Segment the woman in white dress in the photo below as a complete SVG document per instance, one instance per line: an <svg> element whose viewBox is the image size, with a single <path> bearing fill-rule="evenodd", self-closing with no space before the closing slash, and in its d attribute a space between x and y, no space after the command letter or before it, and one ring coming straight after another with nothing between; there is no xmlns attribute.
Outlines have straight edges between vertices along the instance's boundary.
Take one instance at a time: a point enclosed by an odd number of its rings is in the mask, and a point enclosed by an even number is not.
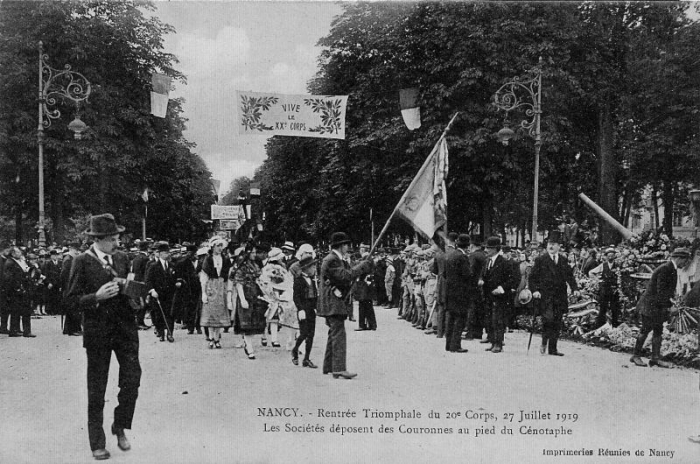
<svg viewBox="0 0 700 464"><path fill-rule="evenodd" d="M263 298L268 302L268 308L266 314L266 319L270 329L272 347L280 347L278 340L278 330L280 326L292 330L287 338L286 349L291 350L294 345L296 332L299 328L297 316L297 310L293 300L293 287L294 281L291 273L287 270L282 261L284 257L283 251L278 248L272 248L269 253L267 261L258 280L258 284L263 294Z"/></svg>

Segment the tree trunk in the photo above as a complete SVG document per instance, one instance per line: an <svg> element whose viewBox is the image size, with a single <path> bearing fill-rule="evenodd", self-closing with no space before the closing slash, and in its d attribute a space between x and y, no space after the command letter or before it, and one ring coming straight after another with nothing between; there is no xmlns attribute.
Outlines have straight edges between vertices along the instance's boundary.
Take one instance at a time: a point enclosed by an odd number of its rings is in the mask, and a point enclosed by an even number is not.
<svg viewBox="0 0 700 464"><path fill-rule="evenodd" d="M662 199L664 207L663 230L669 237L673 237L673 223L674 197L674 188L676 183L671 181L665 181L663 184Z"/></svg>
<svg viewBox="0 0 700 464"><path fill-rule="evenodd" d="M613 216L617 216L618 210L617 201L616 178L616 171L617 167L613 147L613 121L609 102L604 102L598 112L598 129L597 133L598 141L599 165L600 172L598 190L599 205L607 212ZM600 240L602 244L616 243L619 239L619 234L611 225L601 221L600 232Z"/></svg>
<svg viewBox="0 0 700 464"><path fill-rule="evenodd" d="M484 240L492 235L492 221L493 215L491 198L489 195L485 195L482 204L483 235Z"/></svg>

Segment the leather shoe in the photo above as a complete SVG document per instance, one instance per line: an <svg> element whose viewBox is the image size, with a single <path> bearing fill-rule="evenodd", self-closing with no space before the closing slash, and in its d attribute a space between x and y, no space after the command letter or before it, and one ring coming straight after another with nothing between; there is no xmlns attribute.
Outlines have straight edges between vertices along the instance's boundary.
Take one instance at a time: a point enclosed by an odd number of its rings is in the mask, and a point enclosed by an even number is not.
<svg viewBox="0 0 700 464"><path fill-rule="evenodd" d="M97 460L105 460L110 458L110 453L105 449L100 449L92 451L93 458Z"/></svg>
<svg viewBox="0 0 700 464"><path fill-rule="evenodd" d="M491 343L491 341L487 340L481 340L480 343L483 344Z"/></svg>
<svg viewBox="0 0 700 464"><path fill-rule="evenodd" d="M491 351L493 352L491 353L501 353L502 351L502 347L499 345L497 345L493 347Z"/></svg>
<svg viewBox="0 0 700 464"><path fill-rule="evenodd" d="M369 329L364 328L358 328L354 330L357 331L365 331Z"/></svg>
<svg viewBox="0 0 700 464"><path fill-rule="evenodd" d="M21 337L22 335L21 333L17 332L11 332L7 335L10 337Z"/></svg>
<svg viewBox="0 0 700 464"><path fill-rule="evenodd" d="M640 367L647 367L647 364L638 356L632 356L629 361Z"/></svg>
<svg viewBox="0 0 700 464"><path fill-rule="evenodd" d="M649 363L650 368L651 367L656 366L664 368L671 368L672 366L671 364L665 361L651 359Z"/></svg>
<svg viewBox="0 0 700 464"><path fill-rule="evenodd" d="M23 334L23 337L30 338L36 338L36 335L32 334L33 333L29 333L27 334Z"/></svg>
<svg viewBox="0 0 700 464"><path fill-rule="evenodd" d="M174 341L174 337L170 334L168 334L167 338L168 342L173 343Z"/></svg>
<svg viewBox="0 0 700 464"><path fill-rule="evenodd" d="M464 348L461 348L454 350L451 352L458 353L464 353L468 352L468 349Z"/></svg>
<svg viewBox="0 0 700 464"><path fill-rule="evenodd" d="M560 352L556 351L557 352L550 352L549 355L558 356L564 356L564 354Z"/></svg>
<svg viewBox="0 0 700 464"><path fill-rule="evenodd" d="M130 444L124 433L124 429L120 428L116 428L112 423L111 430L113 435L116 435L118 447L123 451L127 451L131 449Z"/></svg>
<svg viewBox="0 0 700 464"><path fill-rule="evenodd" d="M433 329L430 329L426 331L425 334L429 335L434 334L438 333L437 332L437 331Z"/></svg>
<svg viewBox="0 0 700 464"><path fill-rule="evenodd" d="M357 376L357 374L355 373L351 373L347 371L343 371L341 372L336 372L332 373L333 377L333 378L337 379L340 378L351 379Z"/></svg>
<svg viewBox="0 0 700 464"><path fill-rule="evenodd" d="M318 367L317 366L309 360L305 360L301 363L303 367L314 368L314 369Z"/></svg>

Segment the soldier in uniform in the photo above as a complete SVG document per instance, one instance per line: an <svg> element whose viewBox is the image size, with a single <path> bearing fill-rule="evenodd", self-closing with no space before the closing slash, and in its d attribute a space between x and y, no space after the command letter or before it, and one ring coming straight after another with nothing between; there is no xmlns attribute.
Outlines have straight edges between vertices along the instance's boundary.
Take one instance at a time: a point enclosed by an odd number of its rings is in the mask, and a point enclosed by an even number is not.
<svg viewBox="0 0 700 464"><path fill-rule="evenodd" d="M548 237L546 252L536 258L530 278L530 287L534 299L539 300L541 317L543 321L542 341L540 352L543 356L547 350L550 355L563 356L558 350L557 344L562 324L563 314L568 310L567 283L574 294L578 296L578 288L572 270L569 266L567 260L559 254L561 239L560 231L551 231Z"/></svg>

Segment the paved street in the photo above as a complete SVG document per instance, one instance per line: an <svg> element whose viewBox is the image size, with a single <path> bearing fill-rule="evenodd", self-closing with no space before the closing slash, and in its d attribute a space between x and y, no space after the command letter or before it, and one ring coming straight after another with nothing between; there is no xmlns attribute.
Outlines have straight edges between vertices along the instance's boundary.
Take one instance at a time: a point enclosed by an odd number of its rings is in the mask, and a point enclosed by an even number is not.
<svg viewBox="0 0 700 464"><path fill-rule="evenodd" d="M561 343L562 358L538 355L538 339L526 355L527 333L508 333L503 354L486 353L477 341L464 342L469 354L445 353L442 340L424 334L396 318L396 310L377 309L378 331L348 332L349 369L360 374L354 380L337 380L316 370L293 366L287 350L258 347L256 361L247 360L234 334L224 334L222 350L209 350L203 337L177 330L175 344L159 343L151 331L141 331L141 359L143 374L133 429L127 432L133 450L121 453L110 434L106 446L112 455L110 462L137 463L319 463L468 462L472 463L625 462L651 462L698 463L700 447L689 442L687 436L700 434L700 396L697 371L681 369L633 368L626 355L568 342ZM93 463L86 433L86 361L80 338L60 335L60 318L48 317L32 320L38 339L0 337L0 438L0 463ZM105 428L108 433L117 391L116 362L113 358L105 412ZM312 358L320 367L327 331L320 319ZM592 451L592 456L545 456L546 450L576 452ZM440 414L440 418L430 417L431 410ZM532 435L533 430L548 435Z"/></svg>

